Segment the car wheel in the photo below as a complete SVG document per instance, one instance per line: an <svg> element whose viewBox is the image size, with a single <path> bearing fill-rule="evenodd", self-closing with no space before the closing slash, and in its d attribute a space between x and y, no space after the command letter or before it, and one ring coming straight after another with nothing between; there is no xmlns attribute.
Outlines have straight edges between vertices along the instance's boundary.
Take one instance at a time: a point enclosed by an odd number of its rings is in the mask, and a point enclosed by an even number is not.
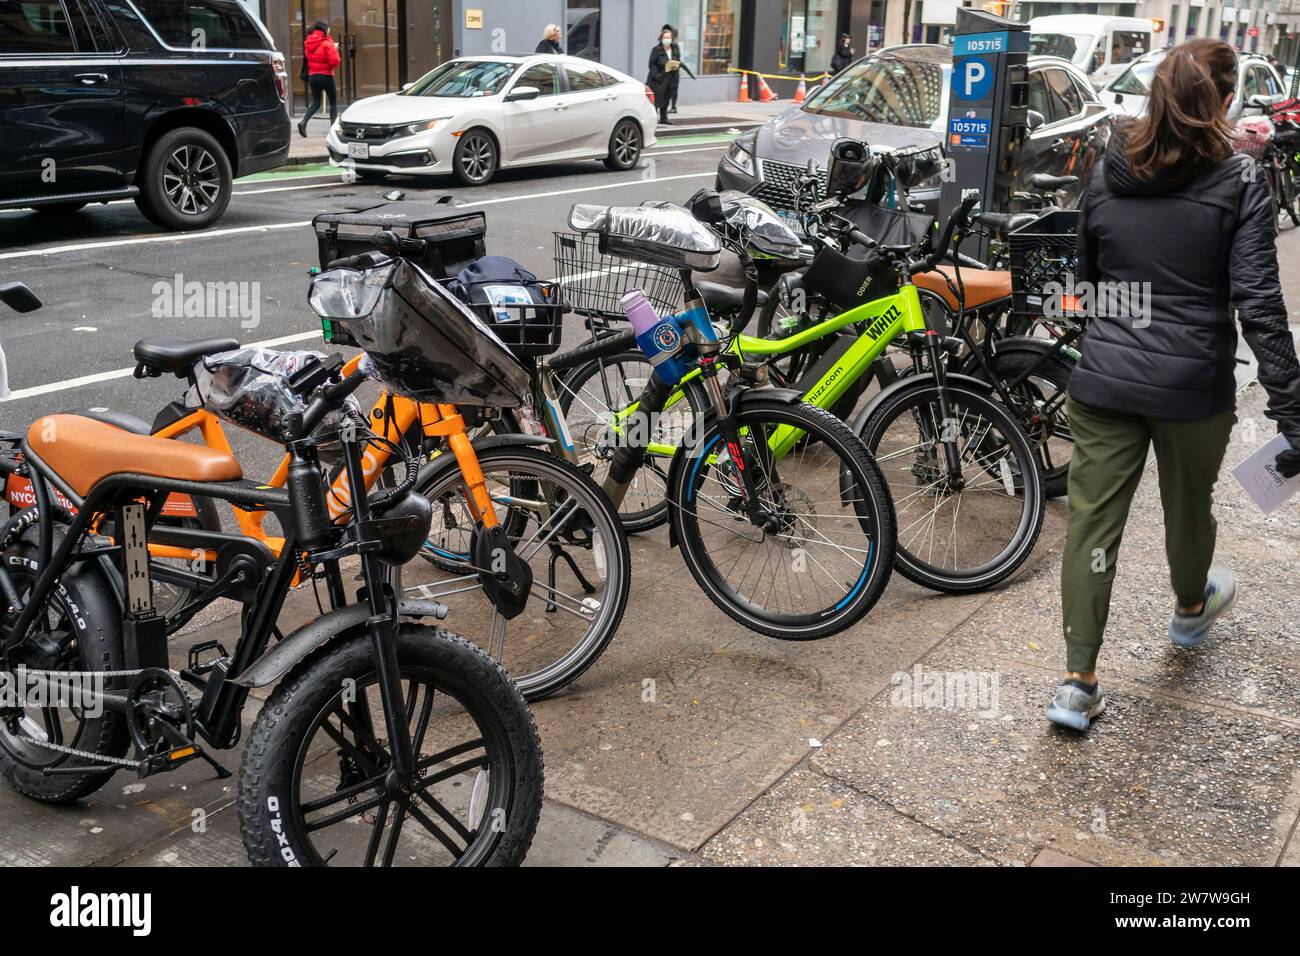
<svg viewBox="0 0 1300 956"><path fill-rule="evenodd" d="M637 123L630 119L623 119L615 126L611 134L608 154L604 160L606 167L614 171L625 171L633 168L637 165L641 153L643 140L641 130Z"/></svg>
<svg viewBox="0 0 1300 956"><path fill-rule="evenodd" d="M464 184L472 186L485 185L492 179L497 168L498 154L496 143L488 132L482 129L471 129L460 136L453 157L454 172L458 180Z"/></svg>
<svg viewBox="0 0 1300 956"><path fill-rule="evenodd" d="M201 229L210 226L220 218L229 204L232 188L232 173L229 160L224 150L214 137L201 129L181 128L166 133L157 140L145 158L137 182L140 192L136 199L137 206L146 217L163 228L175 230Z"/></svg>

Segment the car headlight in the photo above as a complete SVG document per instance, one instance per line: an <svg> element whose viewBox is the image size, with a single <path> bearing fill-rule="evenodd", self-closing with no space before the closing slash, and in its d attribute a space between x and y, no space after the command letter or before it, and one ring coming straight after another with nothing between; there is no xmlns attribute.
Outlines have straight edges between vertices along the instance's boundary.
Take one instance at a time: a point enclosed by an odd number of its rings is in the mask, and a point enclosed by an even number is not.
<svg viewBox="0 0 1300 956"><path fill-rule="evenodd" d="M329 131L337 137L341 137L342 129L342 120L336 120L331 127Z"/></svg>
<svg viewBox="0 0 1300 956"><path fill-rule="evenodd" d="M751 177L757 177L756 166L753 151L756 138L756 134L748 134L737 138L731 146L726 155L728 161Z"/></svg>
<svg viewBox="0 0 1300 956"><path fill-rule="evenodd" d="M396 131L397 135L404 136L415 135L424 132L433 130L442 124L448 122L451 117L442 117L398 127Z"/></svg>

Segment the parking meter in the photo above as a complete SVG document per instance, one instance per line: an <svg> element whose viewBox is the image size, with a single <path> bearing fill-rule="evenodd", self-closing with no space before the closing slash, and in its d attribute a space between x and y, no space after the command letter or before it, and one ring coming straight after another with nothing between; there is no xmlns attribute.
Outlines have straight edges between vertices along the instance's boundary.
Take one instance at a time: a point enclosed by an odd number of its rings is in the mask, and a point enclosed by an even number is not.
<svg viewBox="0 0 1300 956"><path fill-rule="evenodd" d="M1016 163L1028 132L1028 24L970 8L958 8L953 41L953 60L943 146L948 163L941 192L940 213L944 219L970 190L979 190L983 211L1008 211ZM976 254L982 259L986 250L981 247Z"/></svg>

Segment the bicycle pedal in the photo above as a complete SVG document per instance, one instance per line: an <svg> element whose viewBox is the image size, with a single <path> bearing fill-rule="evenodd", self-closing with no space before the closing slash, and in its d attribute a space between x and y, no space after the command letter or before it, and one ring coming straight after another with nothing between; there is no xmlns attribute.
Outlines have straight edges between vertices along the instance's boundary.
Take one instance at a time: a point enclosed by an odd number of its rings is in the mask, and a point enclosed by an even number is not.
<svg viewBox="0 0 1300 956"><path fill-rule="evenodd" d="M147 756L139 764L137 770L140 777L144 777L173 770L185 763L197 758L207 757L197 744L187 744L176 747L164 752Z"/></svg>

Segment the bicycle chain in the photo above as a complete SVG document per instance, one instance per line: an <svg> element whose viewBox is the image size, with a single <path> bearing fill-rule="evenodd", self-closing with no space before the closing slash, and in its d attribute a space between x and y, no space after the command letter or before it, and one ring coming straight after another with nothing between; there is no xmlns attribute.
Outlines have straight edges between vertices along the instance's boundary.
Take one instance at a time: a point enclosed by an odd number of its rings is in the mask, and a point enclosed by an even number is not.
<svg viewBox="0 0 1300 956"><path fill-rule="evenodd" d="M53 751L102 763L106 763L137 770L147 762L123 757L114 757L50 742L38 740L25 735L18 735L18 740ZM139 675L144 669L111 671L53 671L24 669L23 674L36 675L48 678L93 676L104 677L129 677ZM172 675L192 707L194 702L183 685L177 672L168 670L168 673Z"/></svg>

